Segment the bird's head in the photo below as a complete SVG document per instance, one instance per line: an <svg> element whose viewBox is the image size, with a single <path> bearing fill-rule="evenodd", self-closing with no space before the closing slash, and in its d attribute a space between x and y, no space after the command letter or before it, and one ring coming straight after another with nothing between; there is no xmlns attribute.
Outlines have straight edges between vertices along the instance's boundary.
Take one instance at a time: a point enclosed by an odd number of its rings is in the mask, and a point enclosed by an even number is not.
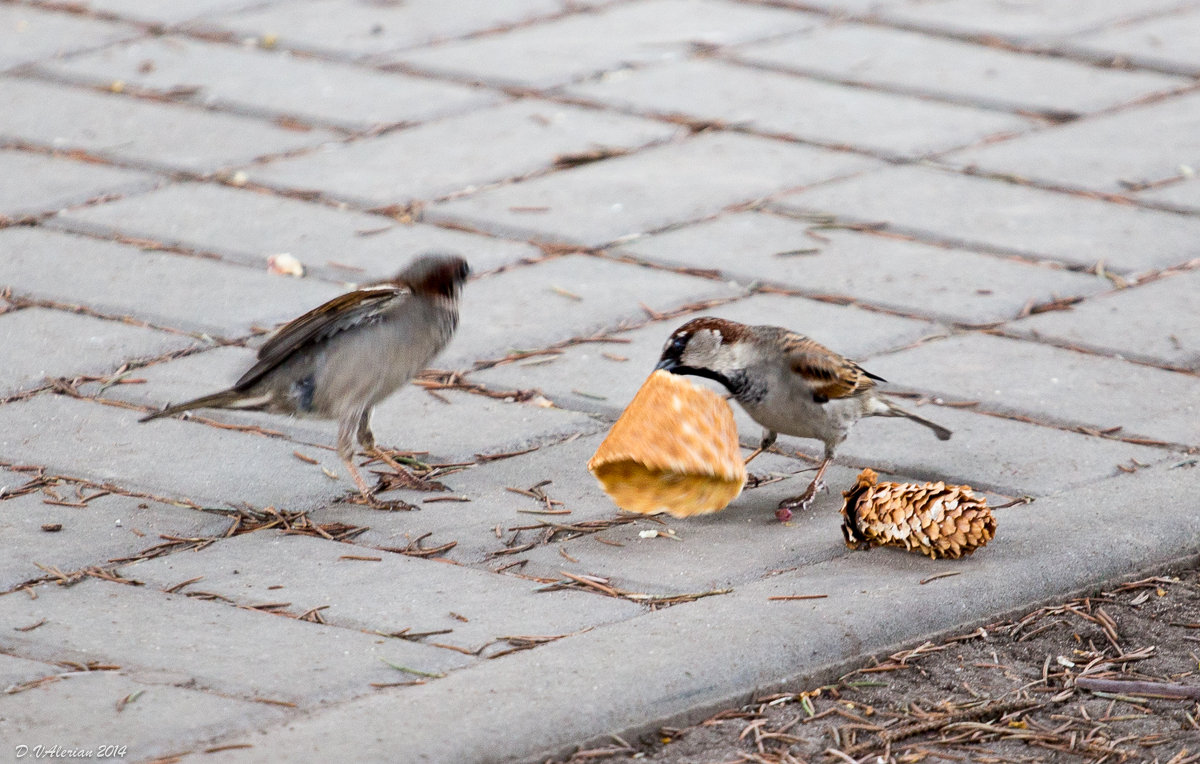
<svg viewBox="0 0 1200 764"><path fill-rule="evenodd" d="M471 270L465 259L457 255L438 253L430 253L419 256L397 274L393 281L409 288L415 295L438 296L452 299L456 299Z"/></svg>
<svg viewBox="0 0 1200 764"><path fill-rule="evenodd" d="M719 382L736 394L736 380L744 370L745 364L741 358L744 341L748 336L749 327L733 321L712 317L701 317L688 322L674 331L666 344L656 368L678 374L694 375L709 378Z"/></svg>

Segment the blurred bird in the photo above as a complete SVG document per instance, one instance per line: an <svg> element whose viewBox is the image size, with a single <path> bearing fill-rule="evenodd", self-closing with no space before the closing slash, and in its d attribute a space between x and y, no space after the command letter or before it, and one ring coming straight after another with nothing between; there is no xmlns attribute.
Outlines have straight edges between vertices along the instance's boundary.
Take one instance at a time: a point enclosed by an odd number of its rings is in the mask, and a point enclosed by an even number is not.
<svg viewBox="0 0 1200 764"><path fill-rule="evenodd" d="M337 451L366 501L374 503L373 495L353 462L355 438L365 452L384 461L415 487L422 483L377 446L370 425L373 408L424 368L450 341L459 320L458 297L470 270L466 261L455 255L433 254L420 256L388 281L362 287L335 298L283 326L258 351L258 361L229 389L170 406L139 420L143 422L200 408L220 408L259 411L339 421Z"/></svg>
<svg viewBox="0 0 1200 764"><path fill-rule="evenodd" d="M881 378L805 336L772 325L751 326L714 317L701 317L684 324L672 334L662 353L657 369L709 378L722 384L756 422L765 429L759 448L750 455L747 462L772 445L779 434L820 440L824 445L824 457L813 480L804 493L781 503L776 514L782 522L790 519L793 509L806 509L822 486L822 479L838 447L858 419L868 416L904 417L930 428L940 440L950 439L952 432L881 397L874 387Z"/></svg>

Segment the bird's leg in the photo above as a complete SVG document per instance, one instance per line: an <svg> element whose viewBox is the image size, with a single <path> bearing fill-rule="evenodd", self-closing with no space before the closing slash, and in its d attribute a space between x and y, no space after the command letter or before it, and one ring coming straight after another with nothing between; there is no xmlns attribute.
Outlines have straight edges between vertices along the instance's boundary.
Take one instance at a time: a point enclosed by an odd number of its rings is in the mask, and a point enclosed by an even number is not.
<svg viewBox="0 0 1200 764"><path fill-rule="evenodd" d="M427 491L437 491L446 490L445 486L439 482L422 479L412 474L386 451L377 446L370 424L371 411L367 410L360 415L357 426L357 439L366 454L383 462L395 471L397 476L405 488Z"/></svg>
<svg viewBox="0 0 1200 764"><path fill-rule="evenodd" d="M791 519L793 510L804 510L811 504L817 494L824 486L822 479L825 472L832 462L832 455L827 454L819 466L816 475L803 494L793 498L787 499L781 502L776 512L777 519L781 522L785 522Z"/></svg>
<svg viewBox="0 0 1200 764"><path fill-rule="evenodd" d="M353 479L363 498L369 506L378 507L383 504L376 498L359 471L355 465L352 457L343 459L344 463Z"/></svg>
<svg viewBox="0 0 1200 764"><path fill-rule="evenodd" d="M354 463L354 449L349 428L343 423L339 428L337 448L338 454L347 468L366 504L371 507L382 509L385 505L377 499Z"/></svg>
<svg viewBox="0 0 1200 764"><path fill-rule="evenodd" d="M769 430L764 430L763 436L759 446L744 460L744 465L748 465L750 462L764 451L773 445L777 438L777 433Z"/></svg>

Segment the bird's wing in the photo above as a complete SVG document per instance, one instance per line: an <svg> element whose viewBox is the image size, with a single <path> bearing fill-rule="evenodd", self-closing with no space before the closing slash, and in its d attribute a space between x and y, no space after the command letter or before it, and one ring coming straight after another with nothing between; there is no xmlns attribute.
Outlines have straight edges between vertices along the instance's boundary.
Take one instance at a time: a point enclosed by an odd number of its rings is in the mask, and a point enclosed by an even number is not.
<svg viewBox="0 0 1200 764"><path fill-rule="evenodd" d="M408 289L392 285L381 285L362 288L339 296L304 314L280 328L258 351L258 361L234 384L234 389L243 390L256 383L265 375L280 365L297 351L324 341L338 333L372 321L412 296Z"/></svg>
<svg viewBox="0 0 1200 764"><path fill-rule="evenodd" d="M800 377L812 388L814 399L818 401L851 397L865 392L875 386L876 381L885 381L879 377L868 372L856 364L809 338L795 333L789 333L783 340L789 367L793 373Z"/></svg>

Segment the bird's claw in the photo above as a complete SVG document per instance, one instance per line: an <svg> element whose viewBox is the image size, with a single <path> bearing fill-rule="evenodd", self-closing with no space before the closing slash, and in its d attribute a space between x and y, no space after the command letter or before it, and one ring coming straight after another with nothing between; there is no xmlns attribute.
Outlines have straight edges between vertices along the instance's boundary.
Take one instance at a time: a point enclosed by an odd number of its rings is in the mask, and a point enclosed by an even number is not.
<svg viewBox="0 0 1200 764"><path fill-rule="evenodd" d="M360 492L350 494L346 497L345 501L356 504L360 504L372 509L391 512L396 511L410 511L416 509L417 507L400 499L392 499L388 500L382 499L373 493L364 494Z"/></svg>
<svg viewBox="0 0 1200 764"><path fill-rule="evenodd" d="M776 517L781 522L787 522L793 517L793 511L805 511L813 502L817 493L825 488L823 482L814 482L799 496L782 501L776 511Z"/></svg>
<svg viewBox="0 0 1200 764"><path fill-rule="evenodd" d="M381 482L387 486L383 490L390 490L394 488L403 488L412 490L436 492L449 490L446 486L440 482L419 477L413 474L390 454L382 449L377 448L367 454L387 464L395 472L389 473L379 473ZM429 465L423 465L426 469Z"/></svg>

